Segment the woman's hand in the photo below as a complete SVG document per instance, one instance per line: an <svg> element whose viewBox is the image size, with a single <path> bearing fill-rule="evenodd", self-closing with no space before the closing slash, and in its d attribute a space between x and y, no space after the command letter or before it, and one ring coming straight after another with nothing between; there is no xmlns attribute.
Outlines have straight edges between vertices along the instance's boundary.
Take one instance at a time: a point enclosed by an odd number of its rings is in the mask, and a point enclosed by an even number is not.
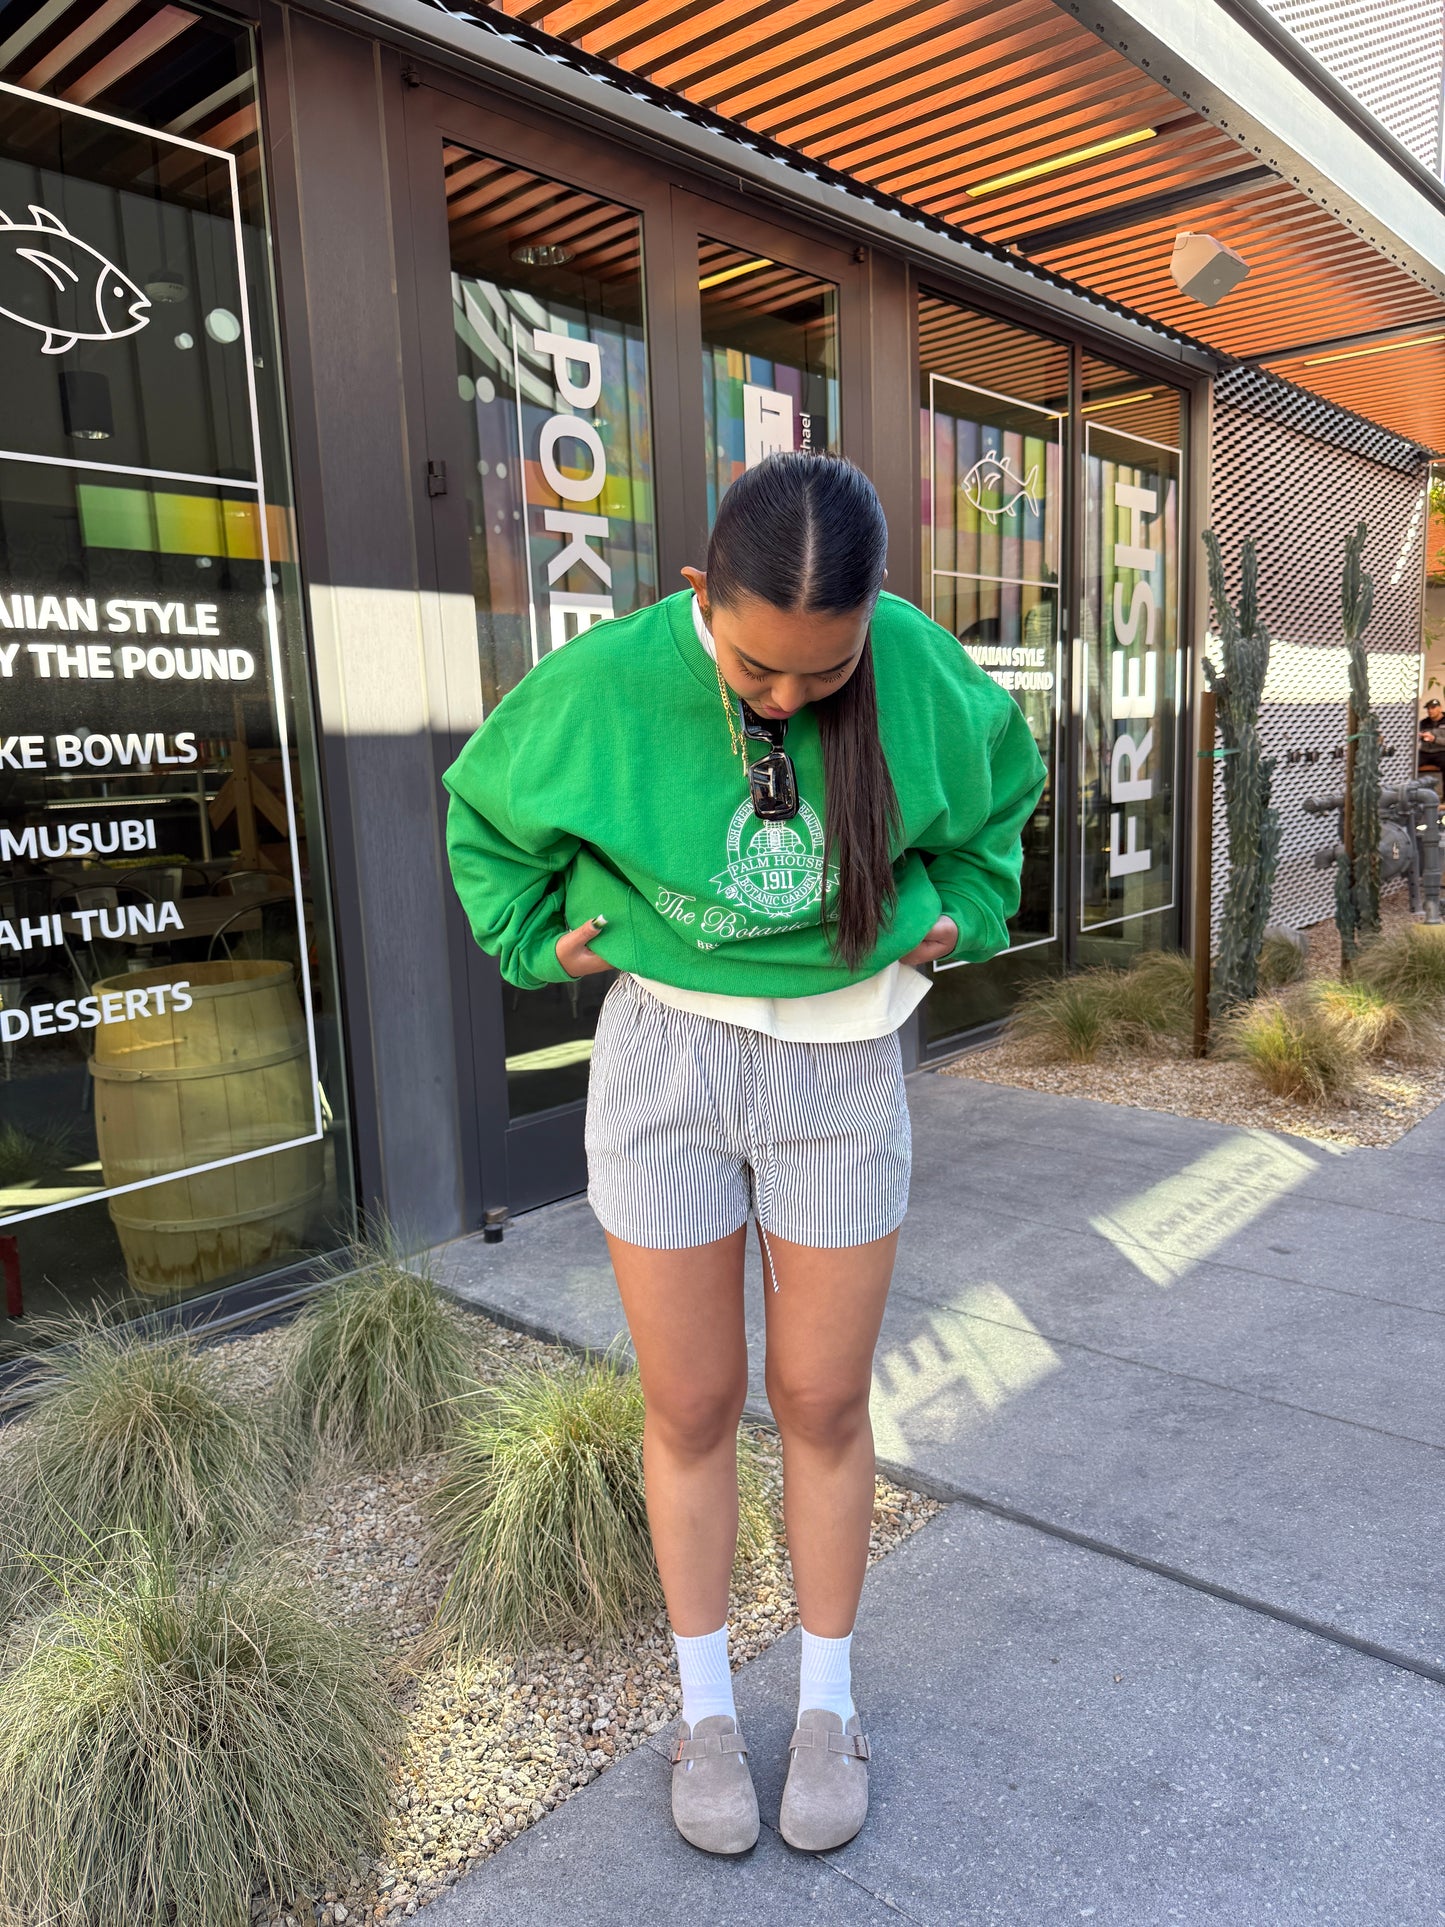
<svg viewBox="0 0 1445 1927"><path fill-rule="evenodd" d="M941 916L920 943L900 959L902 964L912 966L928 964L950 953L958 942L958 929L953 919L947 916ZM559 941L559 956L562 947Z"/></svg>
<svg viewBox="0 0 1445 1927"><path fill-rule="evenodd" d="M614 967L589 947L591 940L606 927L606 918L599 916L564 934L556 942L555 953L559 963L569 977L575 979L608 971Z"/></svg>

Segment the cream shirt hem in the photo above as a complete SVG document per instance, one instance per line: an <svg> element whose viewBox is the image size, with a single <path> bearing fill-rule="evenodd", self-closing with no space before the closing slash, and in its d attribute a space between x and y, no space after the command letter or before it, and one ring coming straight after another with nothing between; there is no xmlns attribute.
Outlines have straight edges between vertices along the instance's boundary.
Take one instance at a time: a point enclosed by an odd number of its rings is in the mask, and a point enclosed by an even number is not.
<svg viewBox="0 0 1445 1927"><path fill-rule="evenodd" d="M831 991L804 996L772 998L690 991L635 975L635 980L665 1005L789 1041L804 1042L858 1041L883 1037L898 1029L932 988L931 980L913 967L894 962L864 981Z"/></svg>
<svg viewBox="0 0 1445 1927"><path fill-rule="evenodd" d="M689 991L635 975L635 980L665 1005L790 1041L805 1042L860 1041L882 1037L898 1030L932 988L932 978L896 961L861 982L831 991L796 997L772 998ZM693 625L701 646L716 661L716 648L695 596L692 603Z"/></svg>

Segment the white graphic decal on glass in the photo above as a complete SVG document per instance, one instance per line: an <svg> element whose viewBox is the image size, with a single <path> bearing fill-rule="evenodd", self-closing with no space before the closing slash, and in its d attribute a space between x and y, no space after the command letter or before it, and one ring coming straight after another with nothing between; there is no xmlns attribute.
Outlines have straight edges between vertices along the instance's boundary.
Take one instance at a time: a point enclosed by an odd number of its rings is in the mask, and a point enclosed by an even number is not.
<svg viewBox="0 0 1445 1927"><path fill-rule="evenodd" d="M751 469L771 454L790 451L794 448L794 404L792 395L746 382L743 386L745 452L745 466Z"/></svg>
<svg viewBox="0 0 1445 1927"><path fill-rule="evenodd" d="M62 354L80 340L93 341L122 338L147 326L151 304L142 291L101 252L70 233L58 216L32 204L30 223L17 223L0 209L0 316L44 334L43 354Z"/></svg>
<svg viewBox="0 0 1445 1927"><path fill-rule="evenodd" d="M1022 500L1035 515L1040 511L1039 470L1036 464L1030 466L1026 475L1019 475L1013 467L1011 453L1005 452L1003 456L990 452L977 461L964 477L964 492L968 503L994 526Z"/></svg>

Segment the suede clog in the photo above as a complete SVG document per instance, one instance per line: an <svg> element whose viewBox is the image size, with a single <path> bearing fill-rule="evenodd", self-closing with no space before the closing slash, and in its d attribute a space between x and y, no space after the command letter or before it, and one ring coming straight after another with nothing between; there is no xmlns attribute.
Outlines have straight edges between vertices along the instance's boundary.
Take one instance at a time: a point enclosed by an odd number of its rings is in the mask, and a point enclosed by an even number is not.
<svg viewBox="0 0 1445 1927"><path fill-rule="evenodd" d="M671 1800L674 1823L684 1839L701 1850L718 1855L739 1855L751 1849L759 1836L759 1808L746 1758L748 1747L731 1717L714 1715L699 1720L694 1731L683 1721L672 1756Z"/></svg>
<svg viewBox="0 0 1445 1927"><path fill-rule="evenodd" d="M790 1766L782 1798L779 1827L784 1840L799 1851L822 1852L842 1845L856 1835L865 1821L869 1805L868 1744L856 1714L845 1725L839 1714L814 1708L802 1711L790 1744Z"/></svg>

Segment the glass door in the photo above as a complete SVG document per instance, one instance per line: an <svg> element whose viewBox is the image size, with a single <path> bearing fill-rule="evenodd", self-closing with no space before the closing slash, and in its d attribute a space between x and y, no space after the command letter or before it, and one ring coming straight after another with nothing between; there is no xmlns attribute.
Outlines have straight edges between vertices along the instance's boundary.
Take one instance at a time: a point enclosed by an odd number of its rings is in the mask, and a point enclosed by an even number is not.
<svg viewBox="0 0 1445 1927"><path fill-rule="evenodd" d="M700 235L696 244L702 339L703 425L709 523L731 481L772 453L787 451L836 451L840 444L837 320L838 292L834 284L757 254Z"/></svg>
<svg viewBox="0 0 1445 1927"><path fill-rule="evenodd" d="M1174 947L1179 940L1179 736L1182 681L1181 393L1069 346L927 291L918 296L924 606L1021 705L1048 771L1043 797L1025 829L1021 902L1006 951L984 965L935 965L937 981L922 1010L926 1050L939 1055L960 1035L1006 1016L1030 978L1082 965L1127 962L1139 949Z"/></svg>
<svg viewBox="0 0 1445 1927"><path fill-rule="evenodd" d="M420 285L434 284L433 327L423 343L427 397L427 492L433 503L442 598L454 621L458 602L467 608L478 683L458 675L477 694L469 723L480 723L547 653L565 647L594 623L653 602L658 592L641 219L637 211L509 158L439 133L435 111L423 117L417 184L434 213L439 161L446 213L445 271L436 255ZM479 1072L477 1098L483 1154L504 1106L505 1201L512 1211L576 1192L583 1185L582 1121L594 1032L612 973L526 992L503 982L494 964L471 949L467 961Z"/></svg>
<svg viewBox="0 0 1445 1927"><path fill-rule="evenodd" d="M1174 947L1179 937L1179 743L1182 655L1180 513L1181 481L1181 410L1179 393L1084 354L1081 414L1083 418L1082 587L1077 673L1080 728L1077 815L1077 933L1079 962L1127 964L1139 950Z"/></svg>
<svg viewBox="0 0 1445 1927"><path fill-rule="evenodd" d="M930 1045L1007 1013L1024 982L1063 964L1059 804L1061 781L1061 697L1065 684L1062 646L1067 425L1069 412L1070 349L1060 344L925 292L919 300L924 607L1022 708L1049 773L1041 802L1025 828L1021 907L1010 925L1010 948L985 965L935 965L935 986L922 1008L925 1038Z"/></svg>
<svg viewBox="0 0 1445 1927"><path fill-rule="evenodd" d="M466 497L471 575L486 713L543 657L592 625L657 598L651 503L650 431L642 305L640 221L628 210L493 158L450 145L445 150L457 404L465 454L458 482ZM508 1109L513 1121L583 1099L596 1021L611 975L530 991L503 986Z"/></svg>

